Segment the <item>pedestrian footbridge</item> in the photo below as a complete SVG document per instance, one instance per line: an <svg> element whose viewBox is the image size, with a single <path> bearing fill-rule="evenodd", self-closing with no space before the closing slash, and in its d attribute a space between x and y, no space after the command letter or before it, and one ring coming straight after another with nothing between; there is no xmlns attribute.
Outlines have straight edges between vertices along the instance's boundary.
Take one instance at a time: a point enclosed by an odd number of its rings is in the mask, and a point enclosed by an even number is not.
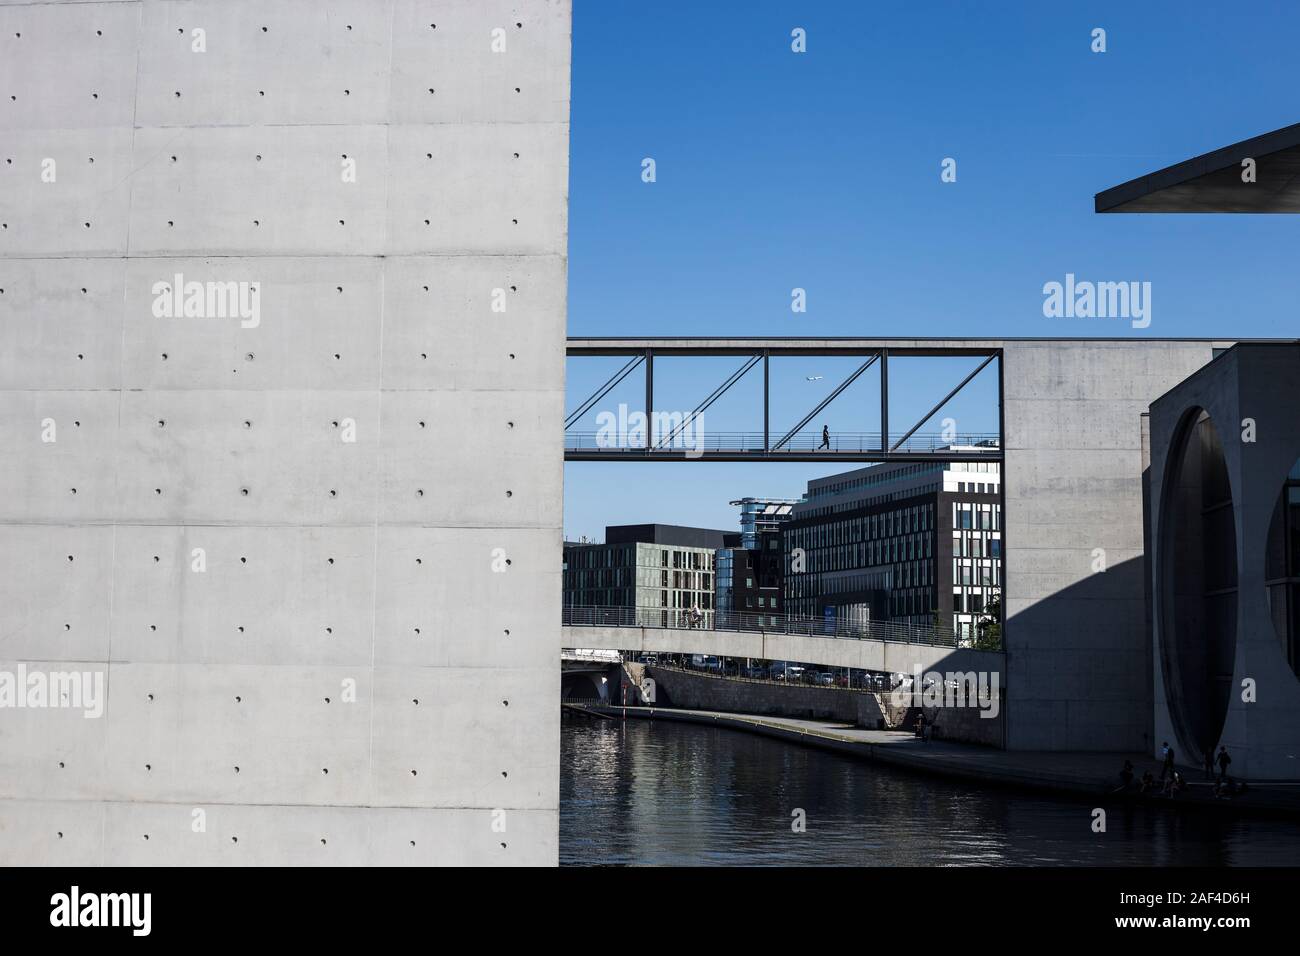
<svg viewBox="0 0 1300 956"><path fill-rule="evenodd" d="M562 647L613 650L634 654L706 654L737 659L778 660L891 673L937 670L1002 672L1004 659L1003 653L957 646L951 634L934 629L881 624L850 626L827 622L766 616L766 627L759 627L752 614L744 617L711 612L700 627L690 626L690 618L670 618L663 626L650 620L643 611L627 608L565 607Z"/></svg>

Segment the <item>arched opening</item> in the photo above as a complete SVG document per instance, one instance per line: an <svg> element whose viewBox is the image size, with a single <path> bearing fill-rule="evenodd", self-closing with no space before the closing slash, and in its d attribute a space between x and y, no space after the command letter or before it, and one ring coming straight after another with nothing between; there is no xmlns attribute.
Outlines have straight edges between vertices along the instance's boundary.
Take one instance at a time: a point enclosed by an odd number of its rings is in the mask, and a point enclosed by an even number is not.
<svg viewBox="0 0 1300 956"><path fill-rule="evenodd" d="M1296 461L1288 474L1275 507L1267 540L1265 577L1274 629L1293 673L1300 677L1300 460Z"/></svg>
<svg viewBox="0 0 1300 956"><path fill-rule="evenodd" d="M1180 425L1167 468L1159 550L1160 566L1161 660L1170 710L1182 748L1199 757L1213 750L1221 735L1230 697L1236 638L1238 572L1234 506L1221 440L1209 415L1200 408L1188 412Z"/></svg>
<svg viewBox="0 0 1300 956"><path fill-rule="evenodd" d="M562 682L561 695L563 700L596 701L601 699L599 683L602 675L587 671L562 674Z"/></svg>

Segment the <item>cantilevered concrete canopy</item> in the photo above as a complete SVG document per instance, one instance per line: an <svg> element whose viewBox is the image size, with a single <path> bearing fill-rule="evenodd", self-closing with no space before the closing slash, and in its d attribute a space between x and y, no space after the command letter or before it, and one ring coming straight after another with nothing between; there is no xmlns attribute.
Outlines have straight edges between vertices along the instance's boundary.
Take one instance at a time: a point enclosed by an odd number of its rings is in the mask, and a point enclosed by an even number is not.
<svg viewBox="0 0 1300 956"><path fill-rule="evenodd" d="M1095 196L1095 212L1160 213L1300 213L1300 124L1295 124L1199 156L1108 189ZM1242 182L1243 162L1246 158L1255 160L1255 182Z"/></svg>

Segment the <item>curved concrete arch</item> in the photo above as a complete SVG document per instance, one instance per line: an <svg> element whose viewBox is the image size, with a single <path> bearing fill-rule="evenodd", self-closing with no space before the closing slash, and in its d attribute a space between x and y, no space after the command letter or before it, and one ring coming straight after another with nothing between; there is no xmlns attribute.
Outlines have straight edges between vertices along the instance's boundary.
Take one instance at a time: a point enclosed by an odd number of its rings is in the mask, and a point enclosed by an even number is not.
<svg viewBox="0 0 1300 956"><path fill-rule="evenodd" d="M1237 632L1238 536L1233 492L1220 435L1209 412L1195 405L1183 413L1165 469L1157 557L1159 571L1157 596L1160 618L1167 626L1167 639L1159 644L1159 660L1169 694L1169 707L1179 745L1184 753L1202 755L1216 746L1224 727L1232 684Z"/></svg>

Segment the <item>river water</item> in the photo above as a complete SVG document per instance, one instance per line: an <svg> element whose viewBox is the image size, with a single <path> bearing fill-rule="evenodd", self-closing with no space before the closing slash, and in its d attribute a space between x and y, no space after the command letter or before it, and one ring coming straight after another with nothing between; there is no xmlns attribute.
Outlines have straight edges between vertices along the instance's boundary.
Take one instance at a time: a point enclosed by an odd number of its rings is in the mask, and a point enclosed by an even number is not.
<svg viewBox="0 0 1300 956"><path fill-rule="evenodd" d="M1260 866L1300 864L1300 826L1281 821L1233 820L1221 816L1115 804L1108 808L1106 833L1091 832L1093 802L1027 795L898 770L732 730L679 723L574 720L562 724L560 854L561 864L712 865L1104 865L1127 866L1214 865ZM800 810L806 827L795 833Z"/></svg>

